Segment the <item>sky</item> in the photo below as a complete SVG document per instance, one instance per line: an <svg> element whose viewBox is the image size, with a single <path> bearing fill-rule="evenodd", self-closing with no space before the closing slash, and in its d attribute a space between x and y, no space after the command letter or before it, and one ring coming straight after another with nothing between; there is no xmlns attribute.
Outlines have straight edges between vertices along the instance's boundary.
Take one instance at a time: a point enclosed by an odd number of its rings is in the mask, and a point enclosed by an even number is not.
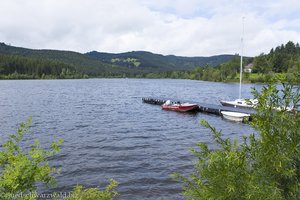
<svg viewBox="0 0 300 200"><path fill-rule="evenodd" d="M270 49L291 41L300 43L300 0L294 0L157 0L0 0L0 41L10 45L35 49L46 49L69 50L83 53L95 50L101 52L117 53L142 50L165 55L190 56L208 56L224 54L242 54L246 56L256 56L262 53L268 53Z"/></svg>

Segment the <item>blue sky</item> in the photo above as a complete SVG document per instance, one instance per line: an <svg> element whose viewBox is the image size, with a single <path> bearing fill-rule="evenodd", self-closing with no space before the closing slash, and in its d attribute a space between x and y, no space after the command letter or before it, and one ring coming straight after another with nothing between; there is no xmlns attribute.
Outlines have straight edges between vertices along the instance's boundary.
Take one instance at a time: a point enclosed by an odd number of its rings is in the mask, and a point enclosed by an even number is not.
<svg viewBox="0 0 300 200"><path fill-rule="evenodd" d="M245 28L244 37L244 54L248 56L255 56L261 53L268 53L270 49L290 41L300 42L300 0L263 0L259 1L241 0L116 0L1 0L0 15L0 41L16 46L41 49L54 49L78 51L84 53L92 50L116 53L121 52L142 50L167 55L171 54L181 56L208 56L222 54L230 54L241 53L241 43L243 16L245 17L244 24Z"/></svg>

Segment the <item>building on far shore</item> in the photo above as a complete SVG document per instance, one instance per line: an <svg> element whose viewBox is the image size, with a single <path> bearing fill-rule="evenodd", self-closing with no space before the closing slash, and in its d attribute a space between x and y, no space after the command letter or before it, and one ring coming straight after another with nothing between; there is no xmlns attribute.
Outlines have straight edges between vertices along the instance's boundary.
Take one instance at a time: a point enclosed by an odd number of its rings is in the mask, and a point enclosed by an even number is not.
<svg viewBox="0 0 300 200"><path fill-rule="evenodd" d="M244 72L249 73L253 72L252 71L253 65L251 62L250 64L246 65L244 69Z"/></svg>

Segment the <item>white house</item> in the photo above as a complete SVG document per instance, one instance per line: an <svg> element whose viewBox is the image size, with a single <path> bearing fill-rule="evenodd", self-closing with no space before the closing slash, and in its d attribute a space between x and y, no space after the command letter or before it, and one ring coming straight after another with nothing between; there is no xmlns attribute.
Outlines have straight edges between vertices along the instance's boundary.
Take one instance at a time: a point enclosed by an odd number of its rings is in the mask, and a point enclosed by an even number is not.
<svg viewBox="0 0 300 200"><path fill-rule="evenodd" d="M251 73L252 71L253 65L251 62L250 64L246 65L244 69L244 72Z"/></svg>

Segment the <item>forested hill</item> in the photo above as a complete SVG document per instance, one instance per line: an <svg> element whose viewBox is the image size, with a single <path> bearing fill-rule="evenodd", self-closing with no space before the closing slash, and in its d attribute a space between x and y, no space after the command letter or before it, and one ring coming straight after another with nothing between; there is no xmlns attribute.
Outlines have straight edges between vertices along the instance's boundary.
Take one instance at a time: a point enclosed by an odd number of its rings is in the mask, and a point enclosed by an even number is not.
<svg viewBox="0 0 300 200"><path fill-rule="evenodd" d="M263 53L253 58L248 57L244 57L243 62L243 66L249 68L243 72L243 81L248 82L270 82L274 77L278 76L285 77L289 80L299 83L300 73L300 47L299 43L295 43L290 41L285 44L272 48L268 54ZM237 54L234 58L227 62L223 63L218 66L214 67L207 67L197 68L187 73L183 73L173 76L181 78L202 80L211 81L234 82L239 81L240 63L240 58Z"/></svg>
<svg viewBox="0 0 300 200"><path fill-rule="evenodd" d="M30 49L11 46L4 43L0 43L0 55L10 55L15 57L5 57L6 61L4 63L3 59L1 64L15 62L11 59L18 57L23 58L32 59L32 62L45 62L49 61L54 62L59 62L74 68L77 71L81 73L87 74L91 76L107 76L121 73L126 70L124 67L112 66L91 58L80 53L70 51L48 50L36 50ZM51 64L47 67L53 67Z"/></svg>
<svg viewBox="0 0 300 200"><path fill-rule="evenodd" d="M207 57L185 57L170 55L166 56L143 51L135 51L115 54L111 53L101 53L94 51L84 54L70 51L48 50L38 50L16 47L0 42L0 79L7 78L70 78L97 77L134 77L141 78L145 77L150 78L173 78L196 79L212 81L237 81L238 79L240 60L238 55L223 55ZM270 50L269 54L262 54L253 58L244 58L244 66L252 63L252 74L243 73L244 77L243 80L250 82L265 82L275 75L279 73L290 75L299 73L300 69L300 45L291 41L287 43Z"/></svg>
<svg viewBox="0 0 300 200"><path fill-rule="evenodd" d="M300 64L300 47L299 43L295 43L291 41L290 41L285 44L280 45L282 46L277 46L276 49L272 48L268 54L263 53L258 56L254 58L253 65L253 72L262 73L268 73L272 72L279 73L283 73L295 71L299 68Z"/></svg>
<svg viewBox="0 0 300 200"><path fill-rule="evenodd" d="M110 64L114 64L131 68L152 69L150 70L154 72L158 70L170 71L181 70L192 70L197 67L204 66L216 66L220 64L228 61L233 58L233 55L222 55L207 57L186 57L170 55L166 56L159 54L155 54L150 52L142 51L135 51L123 53L116 54L108 53L104 53L93 51L85 54L89 56L89 57L97 59L104 63Z"/></svg>
<svg viewBox="0 0 300 200"><path fill-rule="evenodd" d="M225 62L233 58L233 55L225 55L206 57L183 57L171 55L167 56L141 51L136 51L118 54L106 53L99 53L94 51L84 54L70 51L50 50L38 50L16 47L2 43L0 43L0 77L7 76L12 73L17 74L21 74L19 73L30 75L29 78L35 77L33 78L49 77L53 76L59 78L66 77L62 74L68 73L73 75L68 77L79 77L86 75L93 77L145 77L150 73L155 73L177 71L187 71L195 69L196 67L211 66L215 66Z"/></svg>

